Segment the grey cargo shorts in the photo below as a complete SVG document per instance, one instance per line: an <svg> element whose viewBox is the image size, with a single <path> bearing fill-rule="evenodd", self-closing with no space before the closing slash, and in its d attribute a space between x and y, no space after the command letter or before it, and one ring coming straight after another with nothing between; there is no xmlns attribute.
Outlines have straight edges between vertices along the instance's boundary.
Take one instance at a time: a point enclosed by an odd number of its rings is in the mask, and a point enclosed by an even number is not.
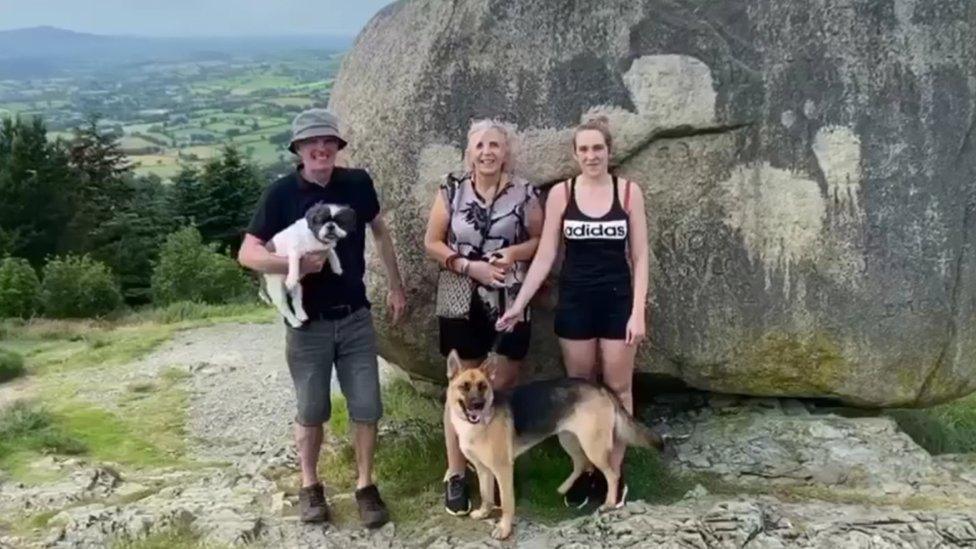
<svg viewBox="0 0 976 549"><path fill-rule="evenodd" d="M382 416L376 340L370 308L364 307L339 320L314 320L297 329L287 326L286 343L286 358L296 392L297 408L296 423L307 426L321 425L331 418L330 388L332 368L334 364L340 388L346 400L349 417L354 421L368 423L375 422Z"/></svg>

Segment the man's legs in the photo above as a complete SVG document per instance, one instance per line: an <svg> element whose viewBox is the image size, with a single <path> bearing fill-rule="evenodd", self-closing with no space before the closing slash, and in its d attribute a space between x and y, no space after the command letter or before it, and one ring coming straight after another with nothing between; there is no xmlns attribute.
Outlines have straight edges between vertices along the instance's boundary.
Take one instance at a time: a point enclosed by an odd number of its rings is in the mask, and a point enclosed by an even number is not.
<svg viewBox="0 0 976 549"><path fill-rule="evenodd" d="M372 474L373 460L377 435L377 426L376 422L363 422L353 421L353 430L352 435L357 467L357 482L356 486L357 490L374 484Z"/></svg>
<svg viewBox="0 0 976 549"><path fill-rule="evenodd" d="M340 387L346 400L350 419L353 426L351 435L357 463L357 483L356 498L362 522L369 527L378 527L390 520L388 512L373 481L372 474L373 459L377 434L377 422L382 413L378 367L376 338L369 309L361 309L337 322L335 366Z"/></svg>
<svg viewBox="0 0 976 549"><path fill-rule="evenodd" d="M318 482L316 467L323 438L322 424L329 420L331 413L330 388L332 366L335 350L334 323L329 321L314 321L299 329L287 328L286 339L286 357L295 388L297 408L294 433L301 466L303 487L312 485Z"/></svg>
<svg viewBox="0 0 976 549"><path fill-rule="evenodd" d="M323 425L331 415L330 400L331 373L335 347L335 323L327 321L314 321L299 329L287 328L286 339L286 356L296 393L297 412L295 420L294 433L301 470L302 488L299 495L301 519L306 522L320 522L328 520L329 514L322 486L317 475L317 465L323 438Z"/></svg>
<svg viewBox="0 0 976 549"><path fill-rule="evenodd" d="M308 487L319 483L317 471L317 465L323 438L323 425L306 426L296 422L294 426L294 436L301 469L302 487Z"/></svg>

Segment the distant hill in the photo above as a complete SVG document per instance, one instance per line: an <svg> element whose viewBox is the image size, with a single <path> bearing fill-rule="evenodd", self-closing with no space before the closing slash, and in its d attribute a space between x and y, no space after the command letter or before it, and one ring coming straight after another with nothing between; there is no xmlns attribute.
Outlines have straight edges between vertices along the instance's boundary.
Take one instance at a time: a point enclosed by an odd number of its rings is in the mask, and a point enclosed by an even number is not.
<svg viewBox="0 0 976 549"><path fill-rule="evenodd" d="M265 53L301 49L321 49L341 51L351 47L354 36L316 35L296 35L241 37L187 38L165 38L130 36L96 35L47 26L0 31L0 79L47 76L68 68L80 62L105 65L150 60L162 61L188 59L214 55Z"/></svg>

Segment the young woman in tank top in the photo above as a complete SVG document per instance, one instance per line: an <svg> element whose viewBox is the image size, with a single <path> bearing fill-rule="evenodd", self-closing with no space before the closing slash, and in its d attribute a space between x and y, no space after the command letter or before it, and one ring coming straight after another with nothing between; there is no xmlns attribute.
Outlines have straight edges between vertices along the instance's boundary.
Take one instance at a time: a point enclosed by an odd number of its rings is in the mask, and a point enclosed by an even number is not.
<svg viewBox="0 0 976 549"><path fill-rule="evenodd" d="M605 119L595 119L578 126L574 133L574 156L581 170L580 175L552 187L546 203L545 219L539 247L519 294L497 324L498 329L510 329L549 273L561 242L565 245L565 256L559 279L559 300L556 311L555 326L568 376L594 380L600 375L604 384L614 392L627 410L633 413L632 380L637 346L645 337L645 306L649 277L647 226L643 196L639 185L609 174L609 160L612 150L612 138ZM591 471L579 478L566 496L567 505L581 507L589 501L603 501L607 488L600 472ZM619 472L625 447L617 442L613 449L612 462ZM622 476L617 488L619 505L624 504L627 488Z"/></svg>

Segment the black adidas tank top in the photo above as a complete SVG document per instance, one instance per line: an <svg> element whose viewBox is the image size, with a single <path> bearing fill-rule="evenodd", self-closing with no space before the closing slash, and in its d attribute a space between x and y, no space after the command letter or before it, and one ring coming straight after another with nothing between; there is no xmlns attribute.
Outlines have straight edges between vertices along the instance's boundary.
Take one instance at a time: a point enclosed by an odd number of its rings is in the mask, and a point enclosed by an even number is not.
<svg viewBox="0 0 976 549"><path fill-rule="evenodd" d="M627 256L627 245L629 233L629 216L620 202L617 176L612 176L613 198L609 211L597 219L583 213L578 206L575 193L576 177L569 183L569 200L563 216L562 227L565 246L565 255L560 277L560 285L578 288L591 288L624 284L629 287L631 278L630 268Z"/></svg>

